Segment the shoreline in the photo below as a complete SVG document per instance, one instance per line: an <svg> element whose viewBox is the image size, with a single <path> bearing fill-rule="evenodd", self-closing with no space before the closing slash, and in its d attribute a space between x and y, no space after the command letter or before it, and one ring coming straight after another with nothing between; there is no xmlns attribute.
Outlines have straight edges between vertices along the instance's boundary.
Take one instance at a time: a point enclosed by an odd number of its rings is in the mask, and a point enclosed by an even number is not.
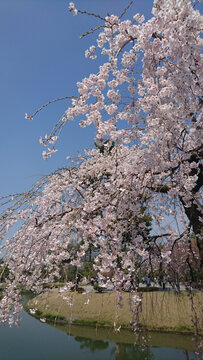
<svg viewBox="0 0 203 360"><path fill-rule="evenodd" d="M105 293L87 293L79 294L76 292L59 293L58 289L54 289L50 291L43 293L28 301L25 305L25 310L35 317L51 324L66 325L70 324L79 326L83 325L112 328L116 326L129 330L131 329L130 323L132 315L129 311L129 302L132 296L128 293L123 293L123 308L116 307L117 299L115 292ZM138 316L139 328L145 330L156 332L160 332L182 334L190 334L194 333L194 327L195 315L202 319L198 305L202 302L202 292L196 292L193 299L195 306L195 313L191 314L191 306L190 301L187 295L182 293L178 295L170 292L152 292L150 293L143 293L142 298L142 309L140 309ZM199 326L199 331L203 333L203 319Z"/></svg>

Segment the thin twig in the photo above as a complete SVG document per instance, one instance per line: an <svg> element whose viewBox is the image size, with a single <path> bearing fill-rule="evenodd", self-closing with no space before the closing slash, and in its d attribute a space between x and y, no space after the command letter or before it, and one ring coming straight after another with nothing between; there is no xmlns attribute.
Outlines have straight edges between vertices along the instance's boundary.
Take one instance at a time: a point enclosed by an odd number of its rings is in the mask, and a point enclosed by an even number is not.
<svg viewBox="0 0 203 360"><path fill-rule="evenodd" d="M91 12L84 11L78 10L78 13L87 15L92 16L93 16L100 19L100 20L105 21L105 18L104 18L99 15L95 14Z"/></svg>
<svg viewBox="0 0 203 360"><path fill-rule="evenodd" d="M180 233L180 236L174 240L171 251L173 252L173 250L175 246L175 245L177 242L179 240L184 237L187 233L189 234L190 229L190 225L181 235Z"/></svg>
<svg viewBox="0 0 203 360"><path fill-rule="evenodd" d="M29 115L29 118L32 118L43 109L49 105L58 101L60 101L68 99L78 98L78 96L64 96L66 97L59 98L52 100L47 103L43 105L38 109L31 115Z"/></svg>
<svg viewBox="0 0 203 360"><path fill-rule="evenodd" d="M85 33L83 33L80 37L80 39L84 38L84 37L93 33L103 27L104 27L104 25L100 25L94 28L91 28L90 30Z"/></svg>
<svg viewBox="0 0 203 360"><path fill-rule="evenodd" d="M137 40L137 38L133 38L131 35L130 38L124 42L124 43L118 51L116 55L117 58L118 56L123 49L128 43L133 42L136 40Z"/></svg>
<svg viewBox="0 0 203 360"><path fill-rule="evenodd" d="M119 18L120 19L124 16L127 11L133 3L133 0L131 1L130 2L128 5L123 11Z"/></svg>

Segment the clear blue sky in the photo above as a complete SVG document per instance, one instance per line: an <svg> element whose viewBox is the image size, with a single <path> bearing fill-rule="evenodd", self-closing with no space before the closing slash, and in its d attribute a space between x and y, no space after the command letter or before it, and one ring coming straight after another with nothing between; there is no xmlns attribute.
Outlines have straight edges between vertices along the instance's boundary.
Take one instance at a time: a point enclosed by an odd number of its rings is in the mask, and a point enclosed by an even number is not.
<svg viewBox="0 0 203 360"><path fill-rule="evenodd" d="M84 15L72 16L68 10L69 1L63 0L0 0L0 42L1 46L0 67L0 115L1 135L0 148L1 153L0 162L1 175L0 180L0 195L25 191L37 180L40 175L44 175L57 168L67 164L66 156L73 154L94 142L94 128L81 129L77 123L68 123L57 145L59 151L48 161L43 160L41 154L43 149L39 142L39 137L50 131L57 119L61 116L68 106L66 101L51 105L43 111L31 123L24 118L25 112L30 113L48 101L59 97L77 95L76 83L91 72L96 72L101 60L92 61L85 58L83 53L94 41L96 36L92 35L80 40L79 36L91 27L98 24L96 19ZM120 15L123 9L129 2L128 0L74 0L76 8L88 10L105 16L107 12ZM144 13L146 18L150 17L153 0L135 0L133 5L128 12L129 17L137 12Z"/></svg>

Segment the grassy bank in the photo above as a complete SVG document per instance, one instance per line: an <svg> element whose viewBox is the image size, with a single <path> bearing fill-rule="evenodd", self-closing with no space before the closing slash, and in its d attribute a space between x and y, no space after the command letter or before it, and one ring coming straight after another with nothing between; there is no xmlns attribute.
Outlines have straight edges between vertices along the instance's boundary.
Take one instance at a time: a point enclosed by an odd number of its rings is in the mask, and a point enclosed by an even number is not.
<svg viewBox="0 0 203 360"><path fill-rule="evenodd" d="M70 293L59 293L58 288L51 291L44 293L29 301L26 305L26 310L33 309L37 309L35 315L39 318L45 318L49 321L62 322L66 322L78 324L96 324L106 326L112 326L116 320L121 326L126 328L130 327L130 323L132 314L129 310L129 302L131 295L128 293L123 293L123 308L116 307L117 297L114 292L102 293L90 293L86 294ZM183 332L193 332L195 316L199 318L199 327L203 330L203 318L202 313L203 301L201 292L195 292L193 300L194 308L193 313L191 310L191 302L186 292L179 294L175 294L172 292L151 292L147 293L143 293L142 308L139 314L139 322L142 326L152 330ZM67 298L72 302L72 306L67 302Z"/></svg>

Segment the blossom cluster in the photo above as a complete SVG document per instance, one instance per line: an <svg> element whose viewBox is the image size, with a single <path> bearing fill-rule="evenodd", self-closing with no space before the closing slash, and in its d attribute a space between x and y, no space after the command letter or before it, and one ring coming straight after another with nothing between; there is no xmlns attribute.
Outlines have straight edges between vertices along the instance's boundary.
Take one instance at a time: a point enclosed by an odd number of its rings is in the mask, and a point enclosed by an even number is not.
<svg viewBox="0 0 203 360"><path fill-rule="evenodd" d="M78 11L75 7L75 4L72 2L70 2L69 5L69 10L73 15L77 15Z"/></svg>

